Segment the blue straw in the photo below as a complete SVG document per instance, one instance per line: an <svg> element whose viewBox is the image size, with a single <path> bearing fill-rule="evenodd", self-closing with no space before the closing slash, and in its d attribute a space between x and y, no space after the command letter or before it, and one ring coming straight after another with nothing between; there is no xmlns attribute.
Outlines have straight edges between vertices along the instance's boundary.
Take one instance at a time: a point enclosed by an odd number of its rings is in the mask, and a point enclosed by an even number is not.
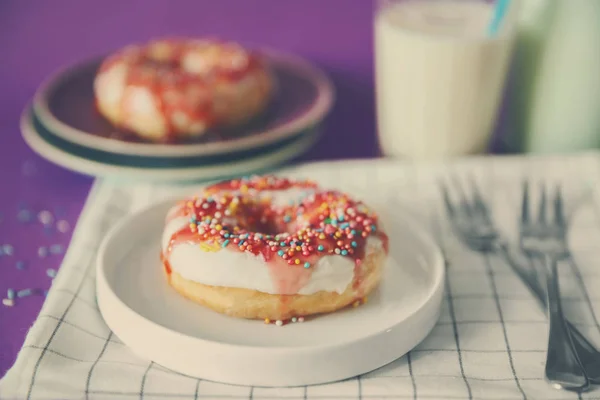
<svg viewBox="0 0 600 400"><path fill-rule="evenodd" d="M497 0L493 18L488 28L488 32L490 36L494 36L497 34L503 20L509 7L510 0Z"/></svg>

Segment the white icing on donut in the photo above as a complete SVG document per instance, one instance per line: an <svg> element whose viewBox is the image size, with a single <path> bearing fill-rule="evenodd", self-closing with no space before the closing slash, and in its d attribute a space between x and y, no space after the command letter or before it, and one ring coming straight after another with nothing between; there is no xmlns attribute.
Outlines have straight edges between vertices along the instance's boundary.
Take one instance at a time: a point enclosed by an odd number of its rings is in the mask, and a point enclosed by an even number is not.
<svg viewBox="0 0 600 400"><path fill-rule="evenodd" d="M248 253L225 249L217 252L207 252L199 248L198 244L188 243L181 243L172 249L169 255L168 261L172 270L177 272L184 278L191 281L214 286L244 288L271 294L278 294L266 263L260 256L254 256ZM341 293L351 284L354 277L354 264L351 259L338 255L326 255L319 259L315 266L309 281L298 293L307 296L322 291ZM175 218L167 223L162 238L162 249L166 254L171 236L189 223L189 219L185 216ZM382 241L376 237L368 237L366 255L382 250ZM291 199L295 199L294 194L281 192L281 196L274 196L278 202L284 203ZM171 211L180 207L175 207Z"/></svg>

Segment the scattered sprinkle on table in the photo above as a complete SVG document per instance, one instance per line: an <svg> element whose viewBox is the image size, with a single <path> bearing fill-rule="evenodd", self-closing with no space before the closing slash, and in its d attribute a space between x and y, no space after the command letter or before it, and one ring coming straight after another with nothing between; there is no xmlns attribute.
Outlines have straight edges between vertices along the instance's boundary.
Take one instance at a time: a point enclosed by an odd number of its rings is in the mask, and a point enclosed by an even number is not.
<svg viewBox="0 0 600 400"><path fill-rule="evenodd" d="M11 300L14 299L15 295L15 293L14 289L10 288L7 291L7 298Z"/></svg>
<svg viewBox="0 0 600 400"><path fill-rule="evenodd" d="M48 248L44 246L42 246L38 248L38 256L41 258L43 258L47 256L48 254Z"/></svg>
<svg viewBox="0 0 600 400"><path fill-rule="evenodd" d="M14 300L12 299L4 298L2 301L3 305L7 306L8 307L12 307L14 304Z"/></svg>
<svg viewBox="0 0 600 400"><path fill-rule="evenodd" d="M29 210L25 209L23 209L18 212L17 217L18 221L25 223L28 222L32 221L33 217L33 213Z"/></svg>
<svg viewBox="0 0 600 400"><path fill-rule="evenodd" d="M26 265L25 261L20 260L18 261L17 261L15 265L18 270L22 270L25 269Z"/></svg>
<svg viewBox="0 0 600 400"><path fill-rule="evenodd" d="M56 277L57 271L54 269L50 268L48 269L47 269L46 273L48 277L52 278L52 279Z"/></svg>
<svg viewBox="0 0 600 400"><path fill-rule="evenodd" d="M2 246L3 254L9 255L9 256L13 255L14 251L14 249L12 245L8 244L5 244Z"/></svg>
<svg viewBox="0 0 600 400"><path fill-rule="evenodd" d="M56 226L58 231L62 233L66 233L68 232L70 228L70 224L65 220L59 220Z"/></svg>
<svg viewBox="0 0 600 400"><path fill-rule="evenodd" d="M45 210L42 210L38 215L38 220L44 225L50 225L54 221L54 217L53 216L49 211Z"/></svg>
<svg viewBox="0 0 600 400"><path fill-rule="evenodd" d="M50 253L53 254L62 254L64 250L63 246L60 244L55 244L51 246L50 247Z"/></svg>
<svg viewBox="0 0 600 400"><path fill-rule="evenodd" d="M17 297L21 298L29 296L33 294L33 290L29 288L25 289L23 289L18 291L17 293Z"/></svg>

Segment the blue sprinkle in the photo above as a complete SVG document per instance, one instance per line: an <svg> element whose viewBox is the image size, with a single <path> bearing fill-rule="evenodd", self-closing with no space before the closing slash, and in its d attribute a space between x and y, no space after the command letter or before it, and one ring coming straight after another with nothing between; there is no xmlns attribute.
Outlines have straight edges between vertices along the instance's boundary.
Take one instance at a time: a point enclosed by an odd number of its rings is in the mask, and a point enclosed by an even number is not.
<svg viewBox="0 0 600 400"><path fill-rule="evenodd" d="M17 297L21 298L23 297L30 296L32 293L32 289L24 289L17 292Z"/></svg>
<svg viewBox="0 0 600 400"><path fill-rule="evenodd" d="M280 246L283 247L286 245L285 242L280 242Z"/></svg>
<svg viewBox="0 0 600 400"><path fill-rule="evenodd" d="M323 251L324 250L324 246L323 245L319 245L318 248L319 251Z"/></svg>
<svg viewBox="0 0 600 400"><path fill-rule="evenodd" d="M279 256L282 256L286 253L282 250L279 250L278 253Z"/></svg>
<svg viewBox="0 0 600 400"><path fill-rule="evenodd" d="M371 226L373 232L377 231L376 230L376 226L374 225Z"/></svg>
<svg viewBox="0 0 600 400"><path fill-rule="evenodd" d="M229 238L230 236L230 234L229 233L225 233L223 236L226 238Z"/></svg>
<svg viewBox="0 0 600 400"><path fill-rule="evenodd" d="M342 229L344 229L349 226L349 223L346 222L340 225L341 230Z"/></svg>
<svg viewBox="0 0 600 400"><path fill-rule="evenodd" d="M352 235L356 235L356 230L352 229L351 232Z"/></svg>
<svg viewBox="0 0 600 400"><path fill-rule="evenodd" d="M245 241L246 240L240 240L238 246L242 246Z"/></svg>
<svg viewBox="0 0 600 400"><path fill-rule="evenodd" d="M21 222L28 222L32 221L33 217L33 213L30 211L26 209L22 209L24 210L20 210L17 215L17 219Z"/></svg>
<svg viewBox="0 0 600 400"><path fill-rule="evenodd" d="M50 253L53 254L62 254L64 250L63 246L59 244L55 244L55 245L50 246Z"/></svg>
<svg viewBox="0 0 600 400"><path fill-rule="evenodd" d="M20 261L17 261L15 265L18 270L23 270L25 268L26 264L24 261L18 260Z"/></svg>
<svg viewBox="0 0 600 400"><path fill-rule="evenodd" d="M354 241L352 241L351 244L352 247L357 247L357 243Z"/></svg>
<svg viewBox="0 0 600 400"><path fill-rule="evenodd" d="M331 223L333 226L337 226L337 222L338 223L336 219L331 219Z"/></svg>
<svg viewBox="0 0 600 400"><path fill-rule="evenodd" d="M348 253L348 251L346 250L342 250L341 253L343 255L347 255Z"/></svg>
<svg viewBox="0 0 600 400"><path fill-rule="evenodd" d="M291 221L291 217L289 215L285 215L287 216L284 216L283 221L287 223Z"/></svg>
<svg viewBox="0 0 600 400"><path fill-rule="evenodd" d="M305 262L304 264L304 268L309 268L310 267L310 263L309 262Z"/></svg>
<svg viewBox="0 0 600 400"><path fill-rule="evenodd" d="M196 215L192 215L190 218L191 223L192 222L196 222L197 219Z"/></svg>
<svg viewBox="0 0 600 400"><path fill-rule="evenodd" d="M344 221L344 216L345 215L341 214L338 216L338 220L340 221Z"/></svg>
<svg viewBox="0 0 600 400"><path fill-rule="evenodd" d="M229 244L230 240L225 240L222 245L223 249L224 248Z"/></svg>
<svg viewBox="0 0 600 400"><path fill-rule="evenodd" d="M7 291L7 298L11 300L14 299L15 295L15 291L13 289L9 288Z"/></svg>
<svg viewBox="0 0 600 400"><path fill-rule="evenodd" d="M46 272L47 276L51 278L55 278L57 273L56 270L49 268Z"/></svg>

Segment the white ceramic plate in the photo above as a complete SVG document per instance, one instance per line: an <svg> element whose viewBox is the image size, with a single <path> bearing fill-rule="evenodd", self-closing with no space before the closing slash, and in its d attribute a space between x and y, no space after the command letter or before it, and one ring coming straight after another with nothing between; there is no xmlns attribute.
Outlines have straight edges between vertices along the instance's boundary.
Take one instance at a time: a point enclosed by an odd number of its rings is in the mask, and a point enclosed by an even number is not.
<svg viewBox="0 0 600 400"><path fill-rule="evenodd" d="M330 382L352 377L376 369L402 356L426 337L438 319L444 286L444 263L440 250L423 230L407 216L394 215L386 222L391 252L380 287L370 296L367 304L330 314L309 318L306 322L286 325L282 327L224 316L185 299L172 289L165 280L159 258L161 234L165 215L172 201L156 205L125 220L113 229L100 247L97 264L97 293L100 310L107 324L121 340L139 355L178 372L192 376L225 383L260 386L296 386Z"/></svg>
<svg viewBox="0 0 600 400"><path fill-rule="evenodd" d="M286 162L304 153L314 144L318 137L319 132L315 131L298 138L293 142L267 154L261 154L257 156L239 161L212 164L200 167L168 168L146 168L131 166L114 165L109 160L105 162L93 160L53 145L45 140L34 127L30 110L26 109L23 113L20 124L22 135L29 147L43 158L64 168L87 175L125 180L161 181L176 182L210 180L242 175L269 169Z"/></svg>

